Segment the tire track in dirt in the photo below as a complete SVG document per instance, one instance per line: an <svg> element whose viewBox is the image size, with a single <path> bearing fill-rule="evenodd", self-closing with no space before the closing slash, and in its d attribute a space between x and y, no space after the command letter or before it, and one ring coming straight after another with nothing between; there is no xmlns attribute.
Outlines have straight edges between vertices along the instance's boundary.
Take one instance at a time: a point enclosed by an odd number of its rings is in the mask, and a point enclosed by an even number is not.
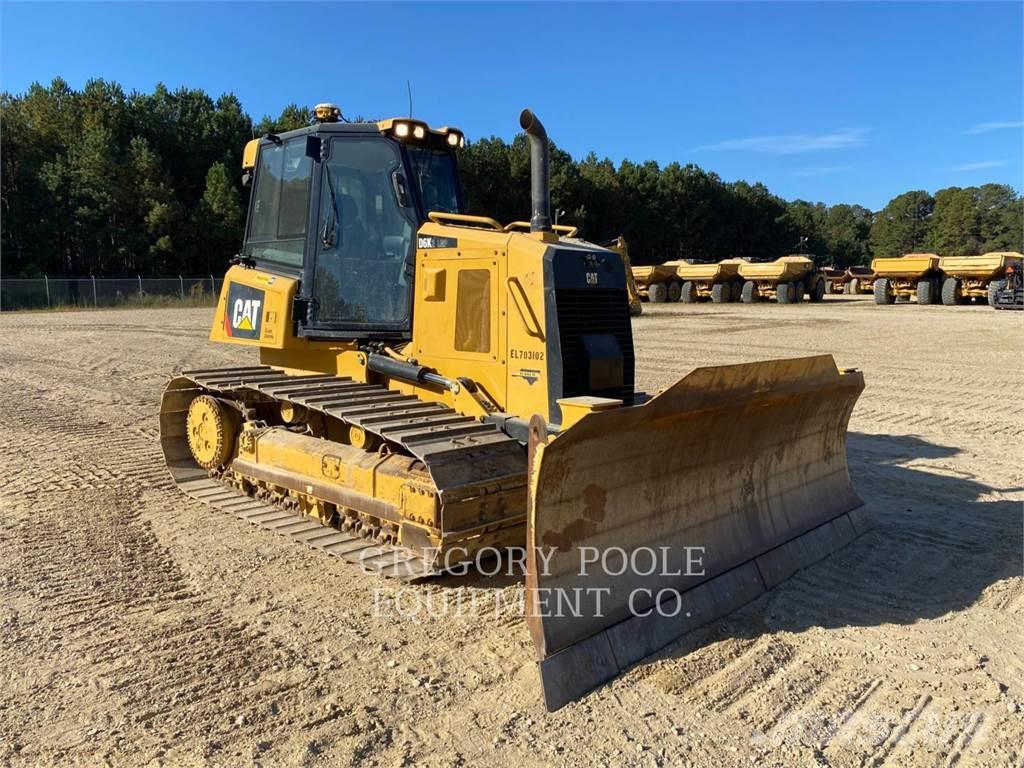
<svg viewBox="0 0 1024 768"><path fill-rule="evenodd" d="M868 386L853 416L849 455L855 485L879 520L876 530L739 612L694 633L582 701L550 716L540 709L527 634L516 615L493 616L492 607L519 587L470 582L481 598L481 616L376 616L373 580L180 498L164 475L156 436L156 410L162 386L173 370L252 361L248 351L206 344L209 311L91 312L59 317L5 317L11 332L0 340L0 417L11 427L0 434L0 589L0 684L13 693L0 699L0 763L13 758L5 745L24 741L21 763L142 763L153 756L171 763L284 763L656 765L862 765L1023 765L1024 718L1007 707L1024 699L1019 627L1024 618L1024 581L1020 574L1020 444L1024 411L1014 398L1024 365L1006 353L1006 324L979 308L957 313L915 308L893 314L861 302L837 307L825 303L791 317L764 307L659 309L637 321L638 385L655 389L695 366L833 350L839 363L864 369ZM417 594L438 597L459 587L445 582ZM932 349L909 344L921 336L944 339Z"/></svg>
<svg viewBox="0 0 1024 768"><path fill-rule="evenodd" d="M121 429L120 425L89 417L96 406L65 380L58 391L23 402L8 399L0 407L0 418L10 422L13 415L32 429L16 429L0 448L0 470L15 459L26 468L20 473L8 472L4 491L3 537L13 549L4 553L3 584L20 596L19 604L46 604L36 623L24 619L29 610L14 614L21 629L12 640L20 648L44 649L41 658L34 650L22 658L31 665L57 665L67 656L83 658L90 668L89 689L117 713L121 736L110 755L116 755L128 734L136 760L162 756L162 744L173 737L184 713L199 722L220 723L225 735L234 729L232 710L267 712L282 707L305 682L290 671L268 678L255 670L302 666L301 654L280 647L226 616L190 585L141 516L143 491L162 490L180 502L162 464L155 430ZM65 716L56 715L70 737L28 754L42 760L57 759L64 749L87 744L90 737ZM11 711L31 712L30 700L14 696ZM67 501L39 515L39 503L62 497ZM325 718L311 712L300 720L315 728ZM203 754L208 758L219 751L219 740L209 740ZM16 733L29 724L18 718L9 725ZM26 455L23 445L40 446ZM71 710L69 701L57 709Z"/></svg>

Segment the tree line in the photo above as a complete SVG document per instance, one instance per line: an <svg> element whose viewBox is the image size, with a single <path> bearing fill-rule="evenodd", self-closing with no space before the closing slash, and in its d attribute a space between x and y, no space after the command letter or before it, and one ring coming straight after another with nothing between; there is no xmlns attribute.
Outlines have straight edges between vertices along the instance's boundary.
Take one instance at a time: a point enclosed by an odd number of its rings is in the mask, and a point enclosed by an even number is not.
<svg viewBox="0 0 1024 768"><path fill-rule="evenodd" d="M93 79L79 91L57 78L48 86L34 84L23 94L0 93L3 150L0 178L0 245L5 276L221 273L241 243L248 191L241 186L241 152L252 137L308 125L313 110L293 103L278 116L252 120L232 93L215 99L199 89L156 87L152 93L125 92L117 83ZM922 250L958 255L994 250L1024 250L1024 199L1008 185L903 192L877 213L859 205L785 201L760 183L728 182L694 164L613 161L590 154L578 161L553 144L551 151L552 206L560 222L578 225L584 237L598 243L624 234L637 264L675 259L774 258L797 250L816 254L821 262L844 266L867 263L871 258ZM459 161L471 212L505 221L529 219L529 152L526 137L520 134L510 143L494 136L467 143Z"/></svg>

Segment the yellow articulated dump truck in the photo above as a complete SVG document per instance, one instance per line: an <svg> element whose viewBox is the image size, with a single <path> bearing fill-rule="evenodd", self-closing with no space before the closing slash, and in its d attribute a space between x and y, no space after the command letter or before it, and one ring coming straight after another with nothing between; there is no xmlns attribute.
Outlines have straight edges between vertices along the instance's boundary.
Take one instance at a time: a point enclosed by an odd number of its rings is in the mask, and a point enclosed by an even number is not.
<svg viewBox="0 0 1024 768"><path fill-rule="evenodd" d="M743 260L739 259L728 259L715 263L690 263L683 261L668 262L666 266L671 265L675 267L677 278L681 281L680 300L685 303L694 303L703 299L709 299L715 303L726 303L740 300L742 282L739 276L739 267Z"/></svg>
<svg viewBox="0 0 1024 768"><path fill-rule="evenodd" d="M846 271L835 267L825 266L820 269L821 275L826 279L826 293L833 294L843 294L848 277Z"/></svg>
<svg viewBox="0 0 1024 768"><path fill-rule="evenodd" d="M550 224L547 133L530 110L519 115L530 142L532 215L528 232L467 213L457 171L462 132L406 118L346 123L334 105L317 105L316 124L253 141L243 151L252 189L242 250L225 276L209 339L252 349L252 364L184 371L172 377L161 400L160 439L167 467L180 489L191 498L380 576L415 582L512 550L524 573L526 618L536 649L544 700L550 709L561 708L679 636L752 600L799 569L842 547L865 529L865 511L850 482L846 456L847 421L865 382L860 372L839 369L830 355L694 368L662 392L638 392L625 271L618 254L586 241L561 236Z"/></svg>
<svg viewBox="0 0 1024 768"><path fill-rule="evenodd" d="M802 302L806 294L813 303L822 301L826 292L825 277L816 269L813 258L807 255L797 254L782 257L772 262L740 262L739 267L739 275L742 279L741 298L743 302L748 303L774 298L779 304L786 304Z"/></svg>
<svg viewBox="0 0 1024 768"><path fill-rule="evenodd" d="M944 277L941 290L942 303L946 305L954 305L968 302L972 299L979 301L984 300L991 306L995 306L998 295L1006 286L1007 267L1019 270L1024 259L1024 254L1016 252L990 252L979 256L941 256L938 266Z"/></svg>
<svg viewBox="0 0 1024 768"><path fill-rule="evenodd" d="M640 297L652 303L676 302L680 300L681 294L681 281L677 278L675 265L671 263L654 265L632 266L631 272Z"/></svg>
<svg viewBox="0 0 1024 768"><path fill-rule="evenodd" d="M632 272L640 297L655 303L681 301L685 303L694 303L708 298L716 304L739 300L742 281L739 276L739 266L743 259L728 259L715 263L693 263L682 260L675 260L652 266L633 266Z"/></svg>
<svg viewBox="0 0 1024 768"><path fill-rule="evenodd" d="M874 271L871 267L859 266L851 266L846 271L846 279L844 287L844 293L851 295L872 294L874 281L877 277Z"/></svg>
<svg viewBox="0 0 1024 768"><path fill-rule="evenodd" d="M874 302L881 305L892 304L901 299L908 301L915 295L920 305L939 303L942 282L938 255L929 253L912 253L901 257L887 258L877 258L872 261L872 269L876 276L873 285Z"/></svg>

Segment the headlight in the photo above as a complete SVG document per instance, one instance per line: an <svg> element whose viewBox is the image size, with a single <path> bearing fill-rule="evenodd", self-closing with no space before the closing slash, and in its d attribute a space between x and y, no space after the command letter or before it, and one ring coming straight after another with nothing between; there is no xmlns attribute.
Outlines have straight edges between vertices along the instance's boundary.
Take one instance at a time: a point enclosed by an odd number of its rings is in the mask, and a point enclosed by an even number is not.
<svg viewBox="0 0 1024 768"><path fill-rule="evenodd" d="M394 128L394 135L400 138L406 138L409 134L409 130L410 126L406 123L397 123Z"/></svg>
<svg viewBox="0 0 1024 768"><path fill-rule="evenodd" d="M464 149L465 145L465 140L464 136L460 135L459 138L459 147Z"/></svg>
<svg viewBox="0 0 1024 768"><path fill-rule="evenodd" d="M423 139L425 135L425 130L423 126L418 125L413 128L413 134L416 139Z"/></svg>
<svg viewBox="0 0 1024 768"><path fill-rule="evenodd" d="M457 146L459 143L459 136L454 133L449 133L447 136L447 143L451 146Z"/></svg>

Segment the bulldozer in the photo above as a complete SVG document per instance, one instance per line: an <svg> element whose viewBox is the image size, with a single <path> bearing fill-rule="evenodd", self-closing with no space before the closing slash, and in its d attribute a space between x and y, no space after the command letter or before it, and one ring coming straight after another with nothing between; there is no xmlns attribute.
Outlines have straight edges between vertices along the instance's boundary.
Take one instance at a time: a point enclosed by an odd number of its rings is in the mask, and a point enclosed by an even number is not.
<svg viewBox="0 0 1024 768"><path fill-rule="evenodd" d="M642 302L629 255L628 244L624 236L620 235L613 239L599 243L601 247L618 254L623 263L625 275L630 315L634 317L642 315ZM563 239L571 241L577 237L579 230L576 226L553 224L552 230L561 235ZM506 230L530 231L530 222L522 221L515 221L505 226Z"/></svg>
<svg viewBox="0 0 1024 768"><path fill-rule="evenodd" d="M863 533L868 521L848 476L845 441L849 415L864 385L861 372L839 369L829 355L694 369L666 390L650 395L637 391L626 272L619 254L552 228L546 129L531 111L523 110L519 121L530 142L532 213L527 231L467 212L457 169L464 133L411 118L349 123L334 105L323 104L309 126L252 140L243 151L243 178L251 188L244 241L223 282L209 339L253 348L252 365L183 371L171 378L161 399L160 441L167 466L179 489L196 500L385 577L417 582L502 551L523 551L526 618L536 650L545 705L552 711L580 697L688 630L732 610ZM555 599L574 599L573 611L549 610ZM637 561L647 553L659 555L657 571Z"/></svg>

